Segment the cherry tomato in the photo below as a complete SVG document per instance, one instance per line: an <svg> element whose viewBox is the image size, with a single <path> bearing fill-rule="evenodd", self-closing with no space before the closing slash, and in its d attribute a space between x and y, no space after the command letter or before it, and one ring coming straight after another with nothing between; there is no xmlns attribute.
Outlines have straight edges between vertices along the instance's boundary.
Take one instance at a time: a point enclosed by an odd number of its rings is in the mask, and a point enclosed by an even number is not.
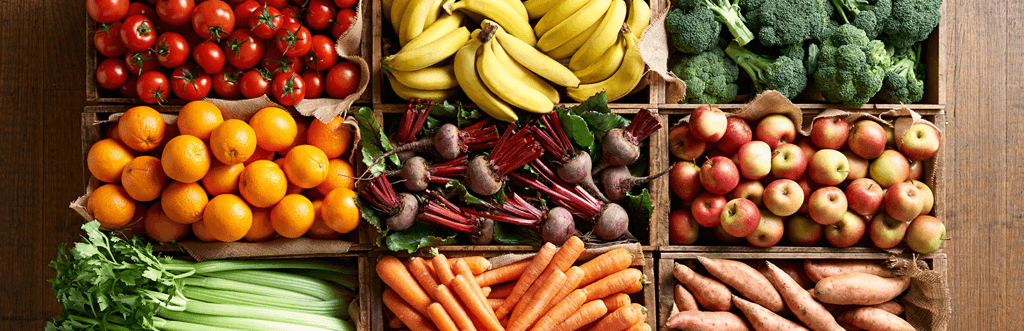
<svg viewBox="0 0 1024 331"><path fill-rule="evenodd" d="M141 52L151 47L156 43L157 33L151 20L142 15L134 15L126 18L121 27L120 36L121 41L130 52Z"/></svg>
<svg viewBox="0 0 1024 331"><path fill-rule="evenodd" d="M335 5L339 8L349 8L354 6L357 2L357 0L334 0Z"/></svg>
<svg viewBox="0 0 1024 331"><path fill-rule="evenodd" d="M331 0L311 0L306 10L306 22L310 30L326 30L330 28L332 21L336 15L336 10Z"/></svg>
<svg viewBox="0 0 1024 331"><path fill-rule="evenodd" d="M266 71L259 69L253 69L248 71L243 75L239 84L242 95L247 99L259 97L267 94L271 81L271 77Z"/></svg>
<svg viewBox="0 0 1024 331"><path fill-rule="evenodd" d="M318 71L312 70L306 70L301 73L301 76L305 85L305 98L311 99L319 98L324 92L324 75Z"/></svg>
<svg viewBox="0 0 1024 331"><path fill-rule="evenodd" d="M100 23L111 23L116 22L125 17L128 11L129 4L129 0L85 0L88 15L94 20Z"/></svg>
<svg viewBox="0 0 1024 331"><path fill-rule="evenodd" d="M125 97L130 98L138 98L137 87L137 77L134 75L129 75L126 81L119 89L120 93Z"/></svg>
<svg viewBox="0 0 1024 331"><path fill-rule="evenodd" d="M181 34L174 32L165 32L159 36L155 49L156 58L160 65L169 68L179 67L188 60L190 52L189 46L185 38Z"/></svg>
<svg viewBox="0 0 1024 331"><path fill-rule="evenodd" d="M276 76L273 80L270 93L281 105L288 106L293 106L304 99L305 93L304 82L300 75L293 73L282 75Z"/></svg>
<svg viewBox="0 0 1024 331"><path fill-rule="evenodd" d="M189 23L191 19L191 14L195 6L194 0L158 0L155 6L156 13L159 19L171 25L177 26Z"/></svg>
<svg viewBox="0 0 1024 331"><path fill-rule="evenodd" d="M193 51L193 59L206 73L211 74L217 73L223 70L225 63L225 55L221 48L215 43L211 41L209 41L198 44Z"/></svg>
<svg viewBox="0 0 1024 331"><path fill-rule="evenodd" d="M257 0L260 4L269 6L280 10L280 9L284 8L288 5L288 1L286 0Z"/></svg>
<svg viewBox="0 0 1024 331"><path fill-rule="evenodd" d="M235 24L234 12L228 4L220 0L209 0L196 5L191 16L193 28L200 38L207 40L216 40L219 42L220 38L226 37L234 30Z"/></svg>
<svg viewBox="0 0 1024 331"><path fill-rule="evenodd" d="M125 17L129 17L135 15L141 15L145 16L152 21L156 21L158 17L153 7L145 4L136 2L129 3L129 8L127 13Z"/></svg>
<svg viewBox="0 0 1024 331"><path fill-rule="evenodd" d="M121 41L120 36L121 23L119 22L110 25L102 24L97 32L93 36L94 47L103 55L107 57L117 57L125 54L127 49Z"/></svg>
<svg viewBox="0 0 1024 331"><path fill-rule="evenodd" d="M342 99L355 92L360 82L360 69L350 62L340 62L335 65L328 73L325 80L325 90L331 98Z"/></svg>
<svg viewBox="0 0 1024 331"><path fill-rule="evenodd" d="M237 99L241 97L240 81L244 72L238 70L228 65L223 72L218 73L212 77L212 89L217 95L224 99Z"/></svg>
<svg viewBox="0 0 1024 331"><path fill-rule="evenodd" d="M278 49L286 56L293 57L306 55L310 50L312 46L312 36L308 29L300 25L287 25L283 29L278 30L275 43Z"/></svg>
<svg viewBox="0 0 1024 331"><path fill-rule="evenodd" d="M289 6L279 10L283 16L284 22L283 26L296 25L301 25L305 20L302 14L302 9L298 7L294 6Z"/></svg>
<svg viewBox="0 0 1024 331"><path fill-rule="evenodd" d="M97 81L100 86L106 89L116 89L121 87L127 80L129 75L129 71L126 63L121 58L107 58L97 65L95 76Z"/></svg>
<svg viewBox="0 0 1024 331"><path fill-rule="evenodd" d="M346 8L338 11L337 15L334 22L333 21L331 32L335 39L339 37L347 31L355 20L357 14L354 10Z"/></svg>
<svg viewBox="0 0 1024 331"><path fill-rule="evenodd" d="M128 52L125 57L125 61L131 73L138 76L145 72L157 70L160 65L156 58L155 53L151 50L147 50L137 53Z"/></svg>
<svg viewBox="0 0 1024 331"><path fill-rule="evenodd" d="M261 66L273 77L283 73L299 73L305 66L305 62L303 57L284 57L281 52L277 47L267 47L263 60L261 62Z"/></svg>
<svg viewBox="0 0 1024 331"><path fill-rule="evenodd" d="M168 99L170 91L170 85L166 76L162 73L158 71L150 71L142 74L138 79L136 86L136 90L140 99L147 103L162 103Z"/></svg>
<svg viewBox="0 0 1024 331"><path fill-rule="evenodd" d="M308 67L320 71L328 70L334 66L338 59L338 55L335 48L335 43L329 37L322 35L314 35L311 42L312 46L310 51L307 55L306 60Z"/></svg>
<svg viewBox="0 0 1024 331"><path fill-rule="evenodd" d="M211 89L212 80L210 75L198 70L192 64L187 64L172 71L171 88L174 94L180 98L187 101L192 101L201 99L208 95Z"/></svg>
<svg viewBox="0 0 1024 331"><path fill-rule="evenodd" d="M249 19L256 13L260 12L263 6L254 0L247 0L240 3L234 7L235 25L236 30L241 29L248 29Z"/></svg>
<svg viewBox="0 0 1024 331"><path fill-rule="evenodd" d="M247 29L234 30L229 37L222 43L222 48L225 54L227 62L237 69L246 70L255 67L262 59L265 53L265 42L252 35Z"/></svg>
<svg viewBox="0 0 1024 331"><path fill-rule="evenodd" d="M274 38L279 28L284 24L284 20L283 16L276 8L264 5L262 9L257 11L250 17L248 22L250 29L255 36L262 39L269 39Z"/></svg>

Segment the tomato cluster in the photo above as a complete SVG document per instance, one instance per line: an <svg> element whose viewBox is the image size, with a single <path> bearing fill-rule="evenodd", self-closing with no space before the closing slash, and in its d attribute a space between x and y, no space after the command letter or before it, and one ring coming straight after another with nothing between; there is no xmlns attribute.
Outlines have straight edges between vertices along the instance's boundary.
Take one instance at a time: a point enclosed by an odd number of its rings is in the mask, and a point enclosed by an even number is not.
<svg viewBox="0 0 1024 331"><path fill-rule="evenodd" d="M136 2L126 0L86 0L88 15L102 25L93 36L94 46L105 58L97 65L96 78L101 88L120 91L126 97L137 97L148 103L160 103L174 96L187 101L205 98L212 90L218 97L226 99L251 98L268 95L281 104L291 106L306 98L328 97L341 99L356 91L360 78L359 68L351 63L339 60L334 41L348 29L357 16L353 7L357 0L163 0Z"/></svg>

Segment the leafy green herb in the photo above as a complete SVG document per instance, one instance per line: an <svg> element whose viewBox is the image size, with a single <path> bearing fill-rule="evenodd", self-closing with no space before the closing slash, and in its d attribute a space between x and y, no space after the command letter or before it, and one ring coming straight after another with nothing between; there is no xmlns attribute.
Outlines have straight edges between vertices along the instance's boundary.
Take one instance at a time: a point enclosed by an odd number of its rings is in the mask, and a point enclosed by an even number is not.
<svg viewBox="0 0 1024 331"><path fill-rule="evenodd" d="M569 109L575 114L581 114L588 111L593 111L605 113L610 113L610 110L607 104L607 93L603 91L589 98L578 105Z"/></svg>
<svg viewBox="0 0 1024 331"><path fill-rule="evenodd" d="M530 228L499 222L495 222L494 227L494 240L501 244L512 245L527 245L538 246L542 244L537 238L541 238L538 232Z"/></svg>
<svg viewBox="0 0 1024 331"><path fill-rule="evenodd" d="M412 253L423 247L446 245L457 243L455 239L456 235L448 231L417 222L411 227L405 230L392 233L386 237L386 245L389 250L397 252L403 250Z"/></svg>
<svg viewBox="0 0 1024 331"><path fill-rule="evenodd" d="M630 216L631 223L638 222L642 222L641 224L649 225L651 216L653 213L653 204L651 197L647 188L644 188L640 194L635 195L630 192L627 193L626 203L624 207Z"/></svg>
<svg viewBox="0 0 1024 331"><path fill-rule="evenodd" d="M368 167L368 171L374 176L380 175L385 170L386 166L383 162L374 162L384 155L384 151L390 151L394 148L374 117L372 109L367 107L363 107L353 114L358 123L361 136L360 146L362 151L363 160L364 164ZM397 154L393 154L387 158L396 166L401 166Z"/></svg>
<svg viewBox="0 0 1024 331"><path fill-rule="evenodd" d="M598 141L602 141L607 131L616 128L628 126L630 121L618 114L590 111L580 115L586 122L589 126L592 132L594 132Z"/></svg>
<svg viewBox="0 0 1024 331"><path fill-rule="evenodd" d="M585 119L569 111L558 111L559 118L561 122L566 135L578 145L584 147L588 147L594 145L594 137Z"/></svg>
<svg viewBox="0 0 1024 331"><path fill-rule="evenodd" d="M448 189L453 189L456 195L461 200L465 203L469 204L484 205L491 205L488 202L481 199L470 193L466 187L458 181L451 181L444 186Z"/></svg>

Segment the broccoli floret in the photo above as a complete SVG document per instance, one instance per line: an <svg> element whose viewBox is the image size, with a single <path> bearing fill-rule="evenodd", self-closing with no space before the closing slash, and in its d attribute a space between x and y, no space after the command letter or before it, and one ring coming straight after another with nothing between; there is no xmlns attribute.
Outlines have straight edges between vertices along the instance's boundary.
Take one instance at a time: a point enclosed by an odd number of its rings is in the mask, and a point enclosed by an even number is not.
<svg viewBox="0 0 1024 331"><path fill-rule="evenodd" d="M871 39L875 39L881 32L892 10L892 0L831 0L843 22L851 24L865 31L866 35Z"/></svg>
<svg viewBox="0 0 1024 331"><path fill-rule="evenodd" d="M763 44L771 46L780 46L794 44L816 37L826 25L831 13L832 9L826 0L774 0L765 2L760 6L747 12L748 21L757 23L749 25L756 30L758 38Z"/></svg>
<svg viewBox="0 0 1024 331"><path fill-rule="evenodd" d="M732 42L726 49L726 53L741 67L745 70L759 92L767 89L776 90L788 98L792 98L805 89L807 82L807 75L802 61L784 55L776 58L756 54Z"/></svg>
<svg viewBox="0 0 1024 331"><path fill-rule="evenodd" d="M709 9L714 13L717 20L726 26L738 44L744 45L755 39L755 36L745 24L745 20L741 12L741 8L738 4L740 0L685 0L679 2L684 2L688 1L696 7L705 7Z"/></svg>
<svg viewBox="0 0 1024 331"><path fill-rule="evenodd" d="M686 102L703 104L710 103L726 103L735 99L738 91L736 83L739 71L735 63L729 59L721 49L715 48L699 54L689 55L675 54L670 61L670 69L678 77L686 82Z"/></svg>
<svg viewBox="0 0 1024 331"><path fill-rule="evenodd" d="M823 28L821 32L813 39L819 43L824 41L830 37L832 33L833 33L843 24L841 23L830 19Z"/></svg>
<svg viewBox="0 0 1024 331"><path fill-rule="evenodd" d="M814 74L814 84L826 100L832 103L841 103L850 107L861 107L881 89L884 76L889 63L889 57L882 42L877 40L871 40L865 35L864 31L850 24L845 24L837 29L820 47L817 69Z"/></svg>
<svg viewBox="0 0 1024 331"><path fill-rule="evenodd" d="M716 20L715 15L710 9L702 6L685 8L675 8L668 14L665 20L665 25L669 41L678 51L690 54L700 53L713 47L718 41L718 37L721 30L721 24Z"/></svg>
<svg viewBox="0 0 1024 331"><path fill-rule="evenodd" d="M892 10L889 18L886 22L882 32L887 35L887 42L898 48L906 48L926 39L939 23L941 19L940 7L943 0L893 0Z"/></svg>
<svg viewBox="0 0 1024 331"><path fill-rule="evenodd" d="M892 103L912 103L920 101L924 93L924 73L923 66L920 60L921 44L917 44L916 46L895 51L891 59L891 64L885 75L882 88L879 93L880 97L887 102Z"/></svg>
<svg viewBox="0 0 1024 331"><path fill-rule="evenodd" d="M805 50L802 43L798 43L783 47L780 51L780 55L789 57L799 62L803 62L805 58Z"/></svg>

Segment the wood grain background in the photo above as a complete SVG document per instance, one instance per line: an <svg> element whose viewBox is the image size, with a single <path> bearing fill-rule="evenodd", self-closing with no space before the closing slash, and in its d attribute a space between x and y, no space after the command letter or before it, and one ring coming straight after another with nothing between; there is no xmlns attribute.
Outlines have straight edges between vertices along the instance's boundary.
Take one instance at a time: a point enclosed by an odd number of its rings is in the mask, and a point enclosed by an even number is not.
<svg viewBox="0 0 1024 331"><path fill-rule="evenodd" d="M1024 36L1024 0L992 1L947 0L943 25L948 27L946 63L948 117L946 134L956 136L953 144L947 146L953 178L944 198L950 206L947 226L951 239L945 247L950 263L949 273L955 319L949 330L1018 330L1024 319L1010 309L1024 297L1024 207L1024 126L1018 116L1024 115L1024 82L1024 51L1019 42ZM84 103L85 1L0 1L0 265L0 330L40 330L48 319L60 312L46 280L53 276L46 264L55 257L59 244L75 241L81 220L67 207L71 200L83 193L79 122Z"/></svg>

